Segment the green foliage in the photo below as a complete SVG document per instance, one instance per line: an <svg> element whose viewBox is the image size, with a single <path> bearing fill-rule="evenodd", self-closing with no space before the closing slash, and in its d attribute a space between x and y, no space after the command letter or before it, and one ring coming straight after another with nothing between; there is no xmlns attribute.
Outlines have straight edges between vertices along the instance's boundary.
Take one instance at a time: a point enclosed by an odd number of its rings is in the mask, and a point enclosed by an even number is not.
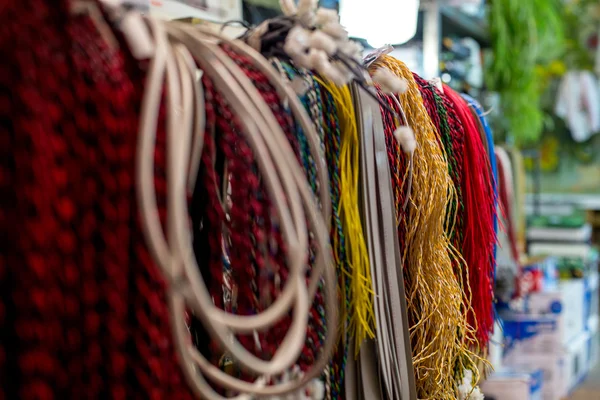
<svg viewBox="0 0 600 400"><path fill-rule="evenodd" d="M537 72L537 65L546 65L563 55L565 48L565 28L563 20L564 8L561 0L493 0L490 7L489 16L493 56L487 70L486 80L489 88L500 93L505 134L512 138L517 145L526 145L536 142L540 137L544 127L545 115L541 106L541 96L545 84Z"/></svg>
<svg viewBox="0 0 600 400"><path fill-rule="evenodd" d="M571 2L566 6L565 23L569 37L566 43L567 50L566 54L565 61L569 69L584 70L592 70L594 67L594 49L590 47L589 39L597 34L600 17L600 3L596 0L580 0Z"/></svg>

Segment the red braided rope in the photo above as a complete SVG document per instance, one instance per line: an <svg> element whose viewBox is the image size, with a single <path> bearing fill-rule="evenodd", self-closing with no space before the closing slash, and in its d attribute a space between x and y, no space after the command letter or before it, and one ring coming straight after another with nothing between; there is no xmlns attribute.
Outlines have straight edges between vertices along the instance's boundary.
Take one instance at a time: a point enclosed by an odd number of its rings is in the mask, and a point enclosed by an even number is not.
<svg viewBox="0 0 600 400"><path fill-rule="evenodd" d="M403 183L405 173L408 166L408 160L395 137L394 132L397 127L397 122L392 114L384 108L381 107L388 158L392 180L392 186L394 191L396 211L396 215L400 216L404 214L402 207L405 201L406 195L402 190L404 188ZM380 100L384 102L400 116L400 110L391 96L384 93L378 88L377 94ZM399 229L404 226L404 219L402 217ZM399 231L399 235L402 241L403 233Z"/></svg>
<svg viewBox="0 0 600 400"><path fill-rule="evenodd" d="M302 164L298 135L294 121L289 111L285 109L277 92L266 76L255 67L250 60L223 45L225 51L241 68L251 80L273 113L292 147L300 164ZM299 360L299 365L302 370L306 370L314 361L320 346L319 333L323 334L324 328L323 321L320 315L319 309L324 307L322 293L318 291L310 310L309 321L307 329L307 340ZM263 346L269 349L269 354L273 354L277 350L291 323L291 314L271 330L267 339ZM275 254L277 261L276 265L285 265L283 257L286 251L279 231L275 225L272 230L277 242L277 247ZM284 285L287 279L287 268L283 268L278 271L281 280L280 287ZM274 300L279 294L279 289L271 282L272 299ZM311 268L312 263L308 262L308 272ZM310 246L313 251L315 246ZM272 210L269 215L273 215Z"/></svg>
<svg viewBox="0 0 600 400"><path fill-rule="evenodd" d="M457 115L457 112L452 101L444 94L440 93L443 101L443 105L446 111L448 125L449 125L453 149L453 155L456 161L455 165L457 170L457 175L459 178L459 182L463 182L464 176L463 167L464 163L465 141L464 128L460 120Z"/></svg>
<svg viewBox="0 0 600 400"><path fill-rule="evenodd" d="M4 3L0 15L0 53L2 60L0 79L0 203L0 247L0 399L163 398L192 399L175 355L162 278L145 246L137 216L134 181L138 123L144 76L133 61L121 51L109 51L92 22L86 17L71 18L63 8L45 1L23 0ZM164 151L158 151L156 190L164 195ZM158 135L160 148L165 135L162 130Z"/></svg>
<svg viewBox="0 0 600 400"><path fill-rule="evenodd" d="M212 293L216 303L222 307L223 262L220 256L221 242L221 231L218 226L226 226L226 246L231 266L233 287L236 295L237 313L250 314L259 312L268 306L279 296L281 289L286 284L288 271L285 259L285 247L274 211L260 177L253 153L241 134L240 125L228 105L216 91L208 78L203 77L207 99L207 145L203 153L203 164L205 173L204 184L212 201L207 204L208 208L220 207L216 187L221 187L222 178L215 169L215 153L217 149L223 154L231 195L231 201L228 218L221 214L206 210L210 220L210 230L211 265L210 270L213 277ZM265 75L255 68L249 59L235 52L226 45L223 49L251 80L277 119L298 157L299 149L294 122L288 111L284 109L276 91ZM291 324L291 313L265 332L257 333L258 345L253 335L239 335L240 342L249 350L268 359L277 351ZM320 345L319 334L323 329L323 322L319 316L318 307L323 307L322 295L318 293L312 308L307 331L307 341L299 361L300 369L306 369L313 363ZM209 137L214 125L216 141ZM209 104L213 102L216 114L212 115Z"/></svg>

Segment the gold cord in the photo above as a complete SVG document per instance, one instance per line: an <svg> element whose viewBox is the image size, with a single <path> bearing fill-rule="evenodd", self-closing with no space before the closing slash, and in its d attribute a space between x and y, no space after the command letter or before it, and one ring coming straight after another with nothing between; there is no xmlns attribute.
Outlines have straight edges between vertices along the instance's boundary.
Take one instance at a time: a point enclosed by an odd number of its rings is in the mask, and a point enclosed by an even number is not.
<svg viewBox="0 0 600 400"><path fill-rule="evenodd" d="M460 253L450 244L449 233L454 227L455 215L448 215L449 205L456 197L456 190L448 171L446 154L438 139L439 135L428 114L412 73L403 63L390 56L383 56L370 66L371 72L383 66L407 81L408 91L398 96L404 110L408 125L413 129L418 145L413 155L412 188L409 198L403 256L406 291L414 369L419 399L443 400L457 398L457 383L465 369L472 370L476 381L480 380L476 362L480 358L469 349L475 344L469 338L475 328L468 325L466 317L466 307L470 307L470 288L465 287L461 273L455 273L454 267L467 269Z"/></svg>

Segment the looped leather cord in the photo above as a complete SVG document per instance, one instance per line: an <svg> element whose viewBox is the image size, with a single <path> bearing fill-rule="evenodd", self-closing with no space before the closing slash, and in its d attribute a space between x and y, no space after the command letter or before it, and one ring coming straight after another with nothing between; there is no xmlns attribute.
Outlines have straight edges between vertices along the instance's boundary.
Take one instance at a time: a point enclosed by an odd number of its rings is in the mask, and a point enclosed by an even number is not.
<svg viewBox="0 0 600 400"><path fill-rule="evenodd" d="M233 331L242 331L246 328L242 326L235 329L227 319L218 321L197 272L190 246L191 240L182 223L182 216L176 214L186 207L184 202L168 214L168 243L163 243L151 205L143 214L148 236L163 270L171 280L170 303L178 349L188 381L202 398L220 399L193 367L193 362L212 380L225 387L239 392L254 393L260 395L279 395L298 389L320 374L328 359L335 341L335 329L328 330L322 352L313 367L298 379L269 386L264 386L269 377L281 373L295 357L292 342L303 343L302 330L292 327L272 362L253 362L251 356L233 340ZM182 52L186 47L205 72L215 79L214 83L230 103L238 106L238 112L246 114L240 120L256 150L263 154L259 164L273 183L282 178L283 187L288 193L288 201L299 195L318 245L316 266L313 270L309 287L309 299L313 297L321 274L325 274L326 313L328 326L337 326L336 299L336 281L328 248L328 237L326 227L301 170L289 148L289 144L283 136L269 111L260 105L260 96L252 96L255 89L227 58L219 56L221 51L213 42L190 27L174 24L167 24L171 41L176 42ZM228 375L211 364L187 342L183 320L185 302L197 310L209 331L238 359L245 359L244 364L255 371L271 373L253 383L243 382ZM171 115L178 106L183 111L182 120L167 118L170 141L176 138L172 135L179 131L186 136L190 125L187 120L190 107L181 107L181 94L177 92L177 71L167 57L166 63L169 94ZM171 52L161 30L162 23L150 19L157 45L157 54L165 55ZM301 293L306 290L302 270L297 267L288 275L288 283L296 286L291 293ZM186 181L173 169L169 176L179 193L174 198L169 194L173 201L184 199L183 191ZM295 321L303 321L307 314L308 300L301 297L296 302L297 309L294 316ZM175 157L178 152L185 151L183 138L172 143L179 148L172 151L169 159L181 168L187 164ZM187 273L187 278L201 284L182 292L178 280L183 277L180 262ZM147 146L138 156L142 172L149 173ZM157 79L163 74L159 70L159 75L150 75L147 89L155 88ZM285 227L295 223L297 228L301 228L305 219L296 217L289 220ZM150 138L152 125L143 125L142 138ZM270 156L280 160L270 168L263 168ZM142 193L139 197L142 204L153 197L151 193ZM289 248L307 252L307 242ZM292 257L290 261L297 264L294 254L290 253ZM278 195L280 189L272 191L271 195ZM141 177L142 189L147 178ZM270 319L263 318L263 324L268 324ZM173 214L178 221L173 225ZM182 99L189 98L184 91ZM147 99L156 99L155 93ZM160 60L157 65L166 65ZM176 129L179 124L182 129Z"/></svg>

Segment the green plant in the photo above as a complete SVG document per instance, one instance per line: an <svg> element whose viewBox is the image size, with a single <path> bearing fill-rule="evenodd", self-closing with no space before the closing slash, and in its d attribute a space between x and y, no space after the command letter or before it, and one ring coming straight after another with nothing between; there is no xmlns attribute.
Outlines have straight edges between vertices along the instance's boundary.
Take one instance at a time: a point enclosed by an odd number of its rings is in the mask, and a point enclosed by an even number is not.
<svg viewBox="0 0 600 400"><path fill-rule="evenodd" d="M511 137L517 145L528 145L538 140L543 130L545 118L540 102L544 85L536 67L540 65L545 65L562 56L565 46L565 30L562 18L563 5L561 0L492 0L489 12L489 19L492 47L492 57L488 66L486 79L489 88L496 91L501 95L502 114L504 121L503 128L507 136Z"/></svg>

